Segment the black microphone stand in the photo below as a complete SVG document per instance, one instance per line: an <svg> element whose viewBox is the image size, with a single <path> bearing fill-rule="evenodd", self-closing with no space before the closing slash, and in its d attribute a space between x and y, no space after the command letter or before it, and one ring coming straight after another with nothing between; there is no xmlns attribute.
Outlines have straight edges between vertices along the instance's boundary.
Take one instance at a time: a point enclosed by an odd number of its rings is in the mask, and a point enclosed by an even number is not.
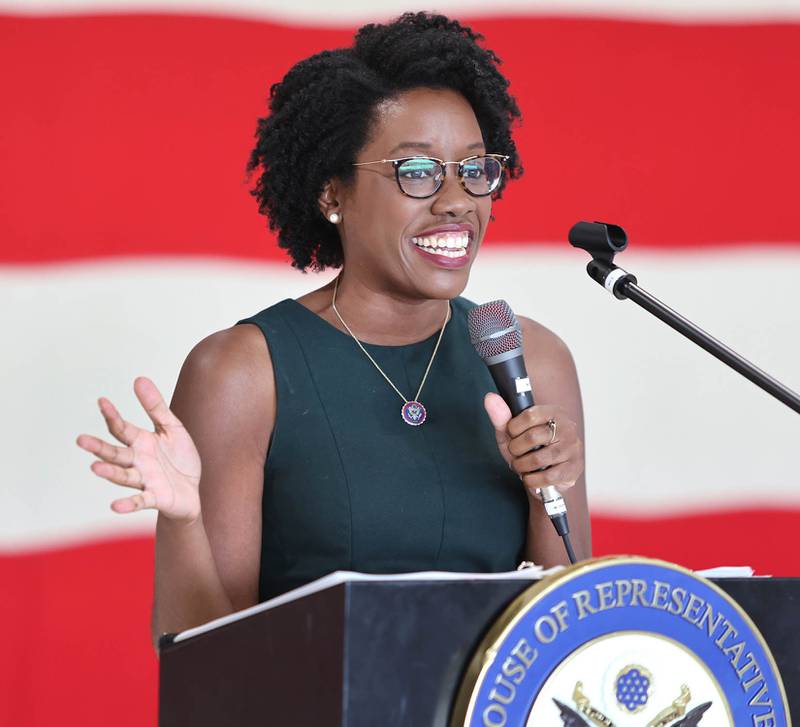
<svg viewBox="0 0 800 727"><path fill-rule="evenodd" d="M572 245L586 250L593 257L587 266L588 275L620 300L629 299L655 316L796 412L800 414L800 396L792 390L667 306L639 286L636 277L614 264L614 255L627 247L627 235L622 227L602 222L578 222L569 231L569 241Z"/></svg>

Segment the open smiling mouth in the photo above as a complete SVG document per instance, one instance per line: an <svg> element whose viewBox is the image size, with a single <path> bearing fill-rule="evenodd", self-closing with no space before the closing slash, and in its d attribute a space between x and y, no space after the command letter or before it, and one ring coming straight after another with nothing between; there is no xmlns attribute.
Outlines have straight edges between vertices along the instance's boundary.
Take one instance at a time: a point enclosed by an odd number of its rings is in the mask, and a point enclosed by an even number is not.
<svg viewBox="0 0 800 727"><path fill-rule="evenodd" d="M442 260L463 258L467 257L470 240L470 235L466 232L451 232L411 238L411 242L419 249L424 252L433 256L442 258Z"/></svg>

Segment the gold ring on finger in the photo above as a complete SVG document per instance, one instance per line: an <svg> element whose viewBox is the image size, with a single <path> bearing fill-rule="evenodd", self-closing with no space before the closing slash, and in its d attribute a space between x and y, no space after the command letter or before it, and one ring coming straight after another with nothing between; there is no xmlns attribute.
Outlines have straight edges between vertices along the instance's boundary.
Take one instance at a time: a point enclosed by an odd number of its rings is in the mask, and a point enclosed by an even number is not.
<svg viewBox="0 0 800 727"><path fill-rule="evenodd" d="M547 421L547 425L551 432L551 436L547 446L551 445L555 442L557 433L557 422L552 418Z"/></svg>

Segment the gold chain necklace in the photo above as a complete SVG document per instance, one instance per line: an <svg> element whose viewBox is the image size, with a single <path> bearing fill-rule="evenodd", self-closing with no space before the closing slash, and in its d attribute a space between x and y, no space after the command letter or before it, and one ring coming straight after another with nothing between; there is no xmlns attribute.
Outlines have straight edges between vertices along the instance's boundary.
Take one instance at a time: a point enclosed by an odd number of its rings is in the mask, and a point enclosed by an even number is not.
<svg viewBox="0 0 800 727"><path fill-rule="evenodd" d="M414 399L408 400L385 373L353 333L336 308L336 297L338 289L338 275L335 281L332 302L332 309L341 323L354 340L358 346L378 371L404 402L401 412L403 421L412 426L418 426L424 423L427 417L427 411L419 400L420 395L437 352L451 313L449 302L446 315L435 346L419 387Z"/></svg>

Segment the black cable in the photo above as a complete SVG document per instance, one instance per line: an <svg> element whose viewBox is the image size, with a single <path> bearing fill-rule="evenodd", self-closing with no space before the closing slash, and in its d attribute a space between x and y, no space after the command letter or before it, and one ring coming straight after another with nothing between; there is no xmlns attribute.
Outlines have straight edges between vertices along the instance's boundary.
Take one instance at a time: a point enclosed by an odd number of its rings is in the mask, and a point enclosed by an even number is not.
<svg viewBox="0 0 800 727"><path fill-rule="evenodd" d="M568 533L566 533L560 537L562 537L571 565L577 562L577 559L571 544L570 538Z"/></svg>
<svg viewBox="0 0 800 727"><path fill-rule="evenodd" d="M569 526L566 511L562 513L550 516L550 518L558 534L562 538L571 564L577 563L577 559L572 546L569 536Z"/></svg>

